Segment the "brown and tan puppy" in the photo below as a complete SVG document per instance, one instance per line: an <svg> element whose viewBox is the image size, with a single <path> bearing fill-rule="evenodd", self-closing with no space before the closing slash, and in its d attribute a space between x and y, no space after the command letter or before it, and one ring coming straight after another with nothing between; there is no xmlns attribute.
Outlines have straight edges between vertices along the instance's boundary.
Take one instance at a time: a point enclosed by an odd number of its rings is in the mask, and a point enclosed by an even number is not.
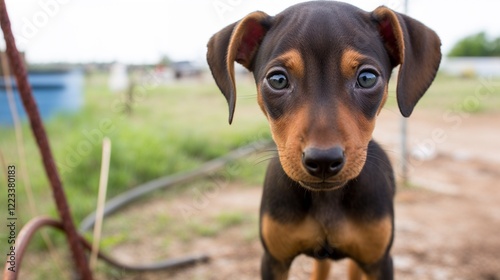
<svg viewBox="0 0 500 280"><path fill-rule="evenodd" d="M393 279L393 270L390 252L394 231L393 199L395 188L393 172L386 154L371 138L376 118L387 98L389 78L394 67L400 65L398 76L397 99L401 113L406 117L410 116L415 105L433 81L441 59L440 40L434 32L416 20L382 6L369 13L345 3L324 1L297 4L274 16L270 16L260 11L252 13L214 35L208 44L208 62L216 82L229 103L229 121L232 121L236 100L234 61L240 63L253 73L258 91L258 103L268 120L279 156L270 162L264 185L260 215L260 235L265 251L262 261L262 279L286 279L293 259L301 253L317 259L312 279L326 279L329 269L329 259L351 258L352 262L349 273L351 279Z"/></svg>

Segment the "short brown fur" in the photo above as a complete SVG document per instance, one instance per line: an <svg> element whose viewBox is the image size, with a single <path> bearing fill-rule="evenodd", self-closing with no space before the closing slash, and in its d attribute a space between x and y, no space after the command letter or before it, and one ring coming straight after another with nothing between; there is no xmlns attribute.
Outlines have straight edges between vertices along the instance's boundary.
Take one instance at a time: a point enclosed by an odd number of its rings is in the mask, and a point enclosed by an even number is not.
<svg viewBox="0 0 500 280"><path fill-rule="evenodd" d="M279 155L282 166L292 178L299 180L298 178L305 178L308 180L316 180L306 173L306 171L298 164L301 160L301 151L305 145L304 141L306 138L305 132L308 126L308 119L309 112L307 106L302 106L293 114L288 114L277 120L270 120L271 126L271 131L278 150L280 151ZM295 125L290 126L290 122Z"/></svg>
<svg viewBox="0 0 500 280"><path fill-rule="evenodd" d="M329 239L332 244L343 244L338 247L347 252L356 259L364 263L373 263L381 259L386 252L387 246L390 244L392 236L392 222L389 216L380 220L368 222L359 222L349 221L343 224L340 230L328 236Z"/></svg>
<svg viewBox="0 0 500 280"><path fill-rule="evenodd" d="M288 70L289 68L291 72L295 77L299 78L303 78L305 69L304 63L301 55L298 50L294 49L291 49L283 54L277 58L276 59L276 60L281 61L283 65L285 65Z"/></svg>
<svg viewBox="0 0 500 280"><path fill-rule="evenodd" d="M315 125L318 129L311 131L309 120L310 108L305 104L299 108L293 115L287 115L280 119L276 120L270 120L273 138L279 151L280 159L281 163L287 174L298 181L302 180L310 182L314 182L318 180L309 175L300 163L301 163L302 150L308 145L313 145L321 147L322 143L335 142L344 143L347 158L346 167L343 172L339 174L337 179L342 181L349 180L357 176L364 164L366 157L366 150L362 148L366 142L370 140L372 132L374 128L374 120L367 120L365 117L352 115L350 109L345 105L339 102L337 110L336 126L337 130L333 132L323 128L332 125L326 120L316 119ZM288 124L294 123L293 127Z"/></svg>
<svg viewBox="0 0 500 280"><path fill-rule="evenodd" d="M366 57L357 51L350 49L346 49L343 53L341 59L340 66L342 75L346 78L350 78L354 77L360 64L360 61Z"/></svg>
<svg viewBox="0 0 500 280"><path fill-rule="evenodd" d="M262 216L262 236L267 248L273 257L275 257L278 261L285 262L291 261L291 259L305 249L317 246L316 238L322 235L321 230L313 219L308 218L292 224L284 224L279 222L267 215Z"/></svg>
<svg viewBox="0 0 500 280"><path fill-rule="evenodd" d="M349 280L363 280L363 272L355 262L351 260L349 260L348 265L348 276Z"/></svg>
<svg viewBox="0 0 500 280"><path fill-rule="evenodd" d="M267 17L267 14L258 11L252 13L248 15L238 23L233 32L228 48L228 52L226 61L229 72L233 74L233 82L234 80L234 62L238 58L240 63L247 68L250 68L251 60L258 48L255 48L247 58L243 60L238 57L238 51L241 46L242 40L246 30L246 26L249 21L253 21L258 22L262 20Z"/></svg>
<svg viewBox="0 0 500 280"><path fill-rule="evenodd" d="M366 152L365 145L370 139L375 125L374 120L368 120L363 116L357 115L353 115L349 107L342 103L339 103L337 107L337 128L344 138L342 140L344 143L346 157L345 170L337 176L342 176L342 179L350 180L357 176L365 164L366 158Z"/></svg>
<svg viewBox="0 0 500 280"><path fill-rule="evenodd" d="M386 248L391 241L392 233L392 220L388 217L367 223L345 220L339 223L333 228L327 228L313 218L308 216L303 219L293 223L282 223L277 221L265 213L262 218L262 236L268 250L274 258L285 263L301 252L308 249L315 249L323 245L322 240L326 239L329 244L335 244L341 250L347 253L363 263L374 263L383 257L386 252Z"/></svg>
<svg viewBox="0 0 500 280"><path fill-rule="evenodd" d="M313 271L310 278L312 280L326 280L328 277L330 271L331 265L331 261L327 259L323 259L325 260L315 260L314 262Z"/></svg>
<svg viewBox="0 0 500 280"><path fill-rule="evenodd" d="M398 64L405 62L405 52L404 37L402 29L400 24L393 24L392 27L393 35L395 36L396 42L386 43L386 47L391 55L395 59L395 63ZM382 20L389 20L390 22L399 23L398 17L393 11L386 7L382 6L374 10L373 12L376 17Z"/></svg>
<svg viewBox="0 0 500 280"><path fill-rule="evenodd" d="M264 250L261 266L261 277L266 280L287 279L290 265L297 255L305 254L316 259L312 280L327 279L330 265L329 260L352 259L349 274L350 280L390 280L394 278L392 260L390 254L393 238L395 179L389 158L380 146L371 139L376 119L388 97L388 82L394 67L400 64L396 97L402 116L408 117L435 77L441 57L439 37L431 30L416 20L382 6L369 13L345 3L330 1L312 1L296 5L275 16L270 16L262 12L255 12L228 26L213 36L208 43L207 60L214 78L229 104L229 122L233 119L236 97L233 63L237 62L253 72L258 91L257 101L269 122L273 139L276 143L278 156L271 159L265 179L260 211L260 235Z"/></svg>
<svg viewBox="0 0 500 280"><path fill-rule="evenodd" d="M388 88L386 84L384 91L383 99L382 100L377 112L377 116L379 115L385 104L387 100L388 96Z"/></svg>

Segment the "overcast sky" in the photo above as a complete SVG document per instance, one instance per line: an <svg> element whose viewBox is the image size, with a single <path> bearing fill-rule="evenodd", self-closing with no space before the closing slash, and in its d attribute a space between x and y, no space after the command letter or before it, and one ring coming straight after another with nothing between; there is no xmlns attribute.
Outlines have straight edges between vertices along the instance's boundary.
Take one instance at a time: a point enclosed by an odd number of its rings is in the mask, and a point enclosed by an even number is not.
<svg viewBox="0 0 500 280"><path fill-rule="evenodd" d="M29 62L57 62L120 61L126 63L149 63L158 61L164 53L175 60L204 60L206 49L206 43L212 34L256 9L273 15L293 4L305 1L293 0L160 0L6 0L8 10L19 48L26 51ZM455 42L466 35L484 30L494 37L500 36L500 0L457 0L453 1L437 0L409 0L408 14L435 30L441 38L443 52L447 53ZM348 0L348 2L370 12L379 5L385 5L397 11L404 12L403 0ZM3 40L0 40L0 47L4 46Z"/></svg>

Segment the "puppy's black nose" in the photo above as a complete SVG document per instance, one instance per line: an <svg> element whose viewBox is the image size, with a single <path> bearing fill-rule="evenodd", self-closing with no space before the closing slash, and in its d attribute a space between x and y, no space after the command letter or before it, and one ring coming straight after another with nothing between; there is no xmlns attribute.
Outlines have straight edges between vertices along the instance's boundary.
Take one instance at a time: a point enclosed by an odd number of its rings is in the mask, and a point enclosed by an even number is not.
<svg viewBox="0 0 500 280"><path fill-rule="evenodd" d="M343 166L345 161L344 156L344 150L339 146L328 149L306 148L303 154L302 161L303 165L310 175L323 179L326 179L339 173Z"/></svg>

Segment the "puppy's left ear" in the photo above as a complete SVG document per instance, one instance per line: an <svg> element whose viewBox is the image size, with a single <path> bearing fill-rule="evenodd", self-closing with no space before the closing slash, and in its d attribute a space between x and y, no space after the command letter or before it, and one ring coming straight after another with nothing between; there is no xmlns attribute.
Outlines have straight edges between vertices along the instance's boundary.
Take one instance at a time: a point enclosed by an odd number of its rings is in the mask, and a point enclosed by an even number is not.
<svg viewBox="0 0 500 280"><path fill-rule="evenodd" d="M234 72L234 63L235 61L241 64L252 72L254 58L263 39L270 27L270 16L263 12L257 11L248 15L238 22L228 26L212 36L207 45L207 60L213 76L219 88L226 98L229 106L229 123L231 124L234 114L236 99L236 92Z"/></svg>
<svg viewBox="0 0 500 280"><path fill-rule="evenodd" d="M429 87L436 75L441 59L440 40L436 33L418 21L411 18L405 15L397 13L386 7L382 6L372 11L372 16L378 25L379 31L390 58L393 67L400 65L398 76L397 93L397 99L399 108L403 116L408 117L410 116L415 105Z"/></svg>

